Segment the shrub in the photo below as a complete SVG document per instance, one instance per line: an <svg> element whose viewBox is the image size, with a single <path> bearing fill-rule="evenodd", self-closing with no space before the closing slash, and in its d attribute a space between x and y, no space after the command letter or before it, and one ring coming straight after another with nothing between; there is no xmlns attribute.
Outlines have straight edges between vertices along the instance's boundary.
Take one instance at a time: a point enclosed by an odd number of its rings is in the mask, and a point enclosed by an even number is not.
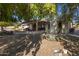
<svg viewBox="0 0 79 59"><path fill-rule="evenodd" d="M9 22L1 21L0 24L0 26L4 27L12 25L11 24L11 22Z"/></svg>

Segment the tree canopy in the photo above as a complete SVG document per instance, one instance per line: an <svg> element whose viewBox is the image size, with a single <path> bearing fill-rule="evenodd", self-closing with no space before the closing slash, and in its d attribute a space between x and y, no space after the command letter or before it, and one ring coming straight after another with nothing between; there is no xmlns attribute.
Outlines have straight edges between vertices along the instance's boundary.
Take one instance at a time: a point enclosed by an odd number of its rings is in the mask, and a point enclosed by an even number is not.
<svg viewBox="0 0 79 59"><path fill-rule="evenodd" d="M51 13L55 14L56 12L56 5L54 4L50 4L46 3L46 4L41 3L37 4L38 3L32 4L27 4L29 3L25 4L0 4L0 16L1 14L0 19L2 21L16 21L14 20L13 20L12 16L14 11L15 11L16 15L21 17L25 19L26 20L32 19L32 18L36 17L43 18L45 16L50 14Z"/></svg>
<svg viewBox="0 0 79 59"><path fill-rule="evenodd" d="M37 19L41 19L48 16L49 15L50 17L50 14L52 18L54 16L52 15L57 15L57 8L60 8L56 6L58 6L58 5L54 3L29 3L31 4L27 3L28 4L23 3L17 4L19 3L12 4L8 3L6 4L2 3L4 4L0 4L0 21L13 21L13 22L18 20L12 18L12 15L18 16L16 18L20 19L23 18L24 20ZM79 5L79 4L73 4L75 3L69 4L64 3L60 5L62 5L62 18L65 19L69 20L72 19L74 12L75 8L76 10L77 8ZM59 10L58 12L60 12Z"/></svg>

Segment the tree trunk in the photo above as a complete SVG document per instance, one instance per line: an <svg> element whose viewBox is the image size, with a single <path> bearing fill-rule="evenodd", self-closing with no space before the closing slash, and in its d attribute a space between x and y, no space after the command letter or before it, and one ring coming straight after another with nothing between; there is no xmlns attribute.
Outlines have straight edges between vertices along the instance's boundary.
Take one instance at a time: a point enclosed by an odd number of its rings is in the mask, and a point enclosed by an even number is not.
<svg viewBox="0 0 79 59"><path fill-rule="evenodd" d="M38 31L38 20L36 23L36 31Z"/></svg>
<svg viewBox="0 0 79 59"><path fill-rule="evenodd" d="M48 24L46 24L45 26L45 30L48 34Z"/></svg>
<svg viewBox="0 0 79 59"><path fill-rule="evenodd" d="M5 31L4 30L3 26L1 26L1 32Z"/></svg>
<svg viewBox="0 0 79 59"><path fill-rule="evenodd" d="M58 21L58 34L62 32L62 21Z"/></svg>

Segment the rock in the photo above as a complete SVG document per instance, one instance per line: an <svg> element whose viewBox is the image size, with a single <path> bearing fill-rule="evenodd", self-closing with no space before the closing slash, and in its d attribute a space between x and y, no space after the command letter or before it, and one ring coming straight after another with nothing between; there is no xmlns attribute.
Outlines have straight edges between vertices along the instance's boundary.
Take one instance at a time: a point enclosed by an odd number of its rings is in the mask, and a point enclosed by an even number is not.
<svg viewBox="0 0 79 59"><path fill-rule="evenodd" d="M53 56L66 56L67 54L67 50L65 49L56 49L55 51L54 49Z"/></svg>
<svg viewBox="0 0 79 59"><path fill-rule="evenodd" d="M66 54L67 54L68 51L65 49L63 49L63 53Z"/></svg>
<svg viewBox="0 0 79 59"><path fill-rule="evenodd" d="M56 53L60 51L61 50L54 50L54 53Z"/></svg>

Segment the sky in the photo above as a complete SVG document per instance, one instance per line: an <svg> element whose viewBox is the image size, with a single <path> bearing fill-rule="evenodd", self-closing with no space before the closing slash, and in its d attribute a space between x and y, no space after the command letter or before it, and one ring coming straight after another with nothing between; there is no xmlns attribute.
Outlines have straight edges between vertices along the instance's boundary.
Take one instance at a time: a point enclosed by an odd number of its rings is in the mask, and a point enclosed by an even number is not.
<svg viewBox="0 0 79 59"><path fill-rule="evenodd" d="M60 4L57 4L57 12L58 16L62 15L62 4L58 3Z"/></svg>
<svg viewBox="0 0 79 59"><path fill-rule="evenodd" d="M79 8L78 6L74 13L74 16L79 16ZM77 23L75 22L79 21L79 19L77 17L73 17L73 23Z"/></svg>

